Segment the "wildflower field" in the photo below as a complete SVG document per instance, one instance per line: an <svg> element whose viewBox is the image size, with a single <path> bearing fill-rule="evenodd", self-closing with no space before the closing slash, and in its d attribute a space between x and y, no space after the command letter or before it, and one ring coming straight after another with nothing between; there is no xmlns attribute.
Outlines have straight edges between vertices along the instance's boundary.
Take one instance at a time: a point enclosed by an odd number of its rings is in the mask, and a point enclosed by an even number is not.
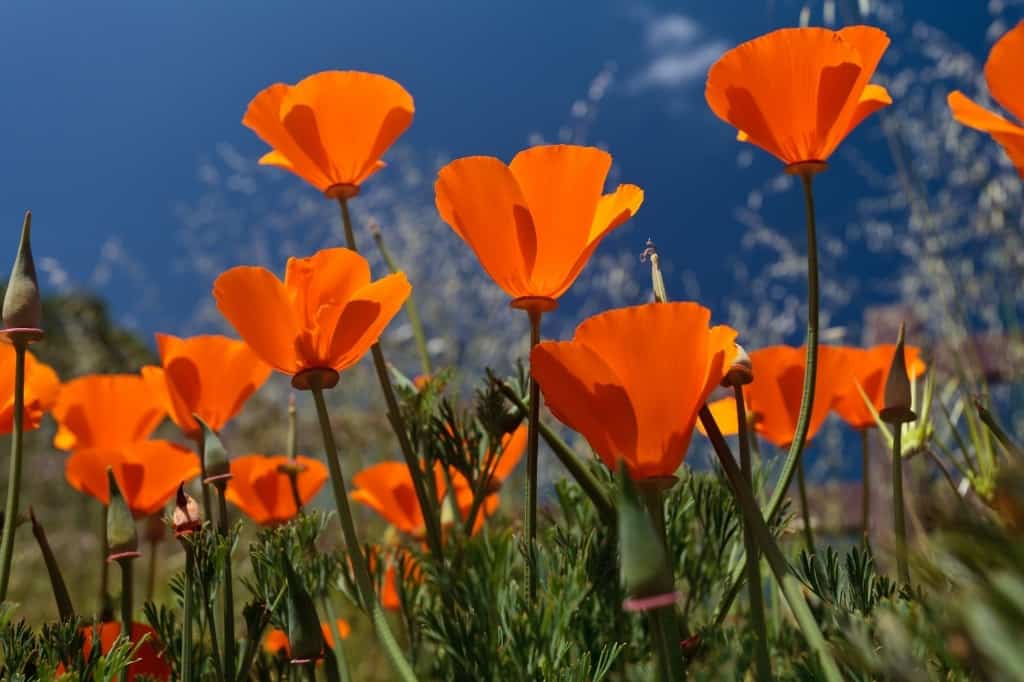
<svg viewBox="0 0 1024 682"><path fill-rule="evenodd" d="M753 188L737 218L750 228L744 248L771 246L779 257L760 272L750 259L734 272L741 293L719 311L685 291L673 269L714 253L660 249L654 238L619 258L601 243L629 227L649 197L615 161L616 149L575 139L529 145L507 160L484 154L446 159L428 174L433 204L411 211L390 192L377 192L426 92L409 92L398 74L328 69L256 91L237 114L265 148L258 164L302 198L270 201L245 164L226 153L234 179L279 234L298 229L284 213L312 217L323 233L287 235L284 268L266 268L258 229L213 228L245 220L211 197L180 209L197 249L192 265L212 283L198 305L213 334L166 327L149 340L110 320L101 299L47 288L53 260L31 244L48 225L26 212L3 300L0 357L0 429L9 444L0 548L0 680L321 680L333 682L368 680L1024 680L1024 417L1020 395L1024 174L1024 21L1009 21L993 0L990 51L979 65L923 24L908 24L884 2L826 2L820 27L809 3L790 25L726 47L708 63L702 102L739 158L763 157L776 165L770 182ZM822 207L844 202L895 292L883 307L845 293L853 231L830 235ZM866 196L832 184L836 165L865 165L857 147L884 146L893 161L890 179L866 172ZM799 208L803 220L776 232L762 208L767 200ZM839 305L873 321L860 344L835 321ZM206 252L224 234L248 261L225 268ZM580 111L591 111L608 85L600 76ZM857 475L828 477L832 464Z"/></svg>

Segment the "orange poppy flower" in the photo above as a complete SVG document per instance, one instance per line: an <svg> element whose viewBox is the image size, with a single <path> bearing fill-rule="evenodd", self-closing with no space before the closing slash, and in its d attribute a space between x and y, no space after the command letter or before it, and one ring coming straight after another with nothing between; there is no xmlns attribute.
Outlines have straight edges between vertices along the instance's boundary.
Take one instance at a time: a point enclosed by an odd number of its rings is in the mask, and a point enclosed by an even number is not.
<svg viewBox="0 0 1024 682"><path fill-rule="evenodd" d="M231 463L231 477L227 482L226 499L243 511L253 521L261 525L273 525L285 522L295 517L298 512L288 474L281 468L289 465L289 458L285 456L267 456L253 454L232 458ZM295 458L299 468L296 480L300 501L305 505L314 498L328 478L328 473L324 464L317 460L300 455Z"/></svg>
<svg viewBox="0 0 1024 682"><path fill-rule="evenodd" d="M1018 172L1024 177L1024 93L1020 85L1020 75L1024 70L1024 20L994 43L987 60L984 71L992 97L1016 118L1020 124L1016 124L976 104L959 91L955 91L948 96L948 103L956 120L969 127L989 133L1005 150Z"/></svg>
<svg viewBox="0 0 1024 682"><path fill-rule="evenodd" d="M150 366L142 367L142 376L156 392L164 398L166 410L172 419L187 436L196 437L201 428L192 415L197 414L213 431L220 431L241 409L246 400L267 380L271 370L244 342L217 335L196 336L185 339L165 334L156 334L157 347L160 354L162 367Z"/></svg>
<svg viewBox="0 0 1024 682"><path fill-rule="evenodd" d="M685 456L699 410L713 389L718 386L735 353L735 330L725 326L709 327L710 311L695 303L656 303L608 311L581 322L571 342L542 342L531 352L531 372L554 416L581 434L609 468L614 469L619 458L625 460L632 478L672 477Z"/></svg>
<svg viewBox="0 0 1024 682"><path fill-rule="evenodd" d="M280 629L273 629L264 636L263 647L268 654L275 656L290 657L290 648L287 633ZM351 630L349 623L344 619L337 619L336 624L339 635L343 640L349 637ZM333 634L329 623L322 623L321 628L326 645L329 648L334 646Z"/></svg>
<svg viewBox="0 0 1024 682"><path fill-rule="evenodd" d="M106 375L94 374L74 379L63 386L52 413L59 426L53 442L58 449L71 450L91 448L116 449L148 438L165 417L166 411L159 395L150 389L139 375L116 374Z"/></svg>
<svg viewBox="0 0 1024 682"><path fill-rule="evenodd" d="M497 462L494 466L491 476L490 486L492 490L497 490L509 478L522 458L527 446L528 428L524 422L514 431L505 435L502 439L499 452L497 456ZM490 458L489 454L485 460Z"/></svg>
<svg viewBox="0 0 1024 682"><path fill-rule="evenodd" d="M852 26L836 31L820 28L781 29L756 38L725 53L709 70L705 92L706 101L716 115L739 130L740 138L765 150L789 165L810 162L825 162L847 135L869 115L893 102L884 87L869 83L890 41L885 32L869 26Z"/></svg>
<svg viewBox="0 0 1024 682"><path fill-rule="evenodd" d="M137 649L132 663L128 666L127 680L131 682L142 677L158 680L171 680L171 668L162 656L163 647L155 630L149 626L139 623L132 623L131 643L135 644L145 637L145 641ZM111 649L121 633L121 622L110 621L98 624L100 635L100 653L106 655ZM83 655L87 660L91 653L94 626L86 625L81 628L84 640L83 645ZM63 673L65 669L61 665L57 673Z"/></svg>
<svg viewBox="0 0 1024 682"><path fill-rule="evenodd" d="M535 307L542 312L555 308L555 302L573 283L602 239L636 213L643 200L643 190L633 185L619 185L613 194L601 194L613 159L607 152L591 147L556 145L534 147L518 153L508 165L493 157L476 156L455 160L440 170L435 186L436 206L442 218L472 248L486 273L513 299L513 307Z"/></svg>
<svg viewBox="0 0 1024 682"><path fill-rule="evenodd" d="M382 75L352 71L326 71L309 76L295 85L277 83L260 92L250 103L242 122L273 149L259 160L261 164L281 167L304 179L330 198L347 198L357 195L360 186L366 179L386 165L380 158L412 122L414 107L412 96L398 83Z"/></svg>
<svg viewBox="0 0 1024 682"><path fill-rule="evenodd" d="M422 538L425 534L425 520L416 496L410 472L406 463L394 461L385 461L370 466L355 474L352 480L356 489L351 492L350 498L370 508L398 530L417 538ZM447 490L447 486L442 465L435 462L434 473L438 499L443 500Z"/></svg>
<svg viewBox="0 0 1024 682"><path fill-rule="evenodd" d="M109 490L106 469L110 467L130 509L138 517L151 515L160 511L175 494L180 483L198 476L201 470L197 455L174 443L160 440L146 440L112 449L106 448L77 448L65 462L65 476L72 487L95 498L105 505L109 503Z"/></svg>
<svg viewBox="0 0 1024 682"><path fill-rule="evenodd" d="M38 428L43 415L52 409L57 400L61 387L57 374L51 367L38 361L31 352L26 351L25 366L23 429L27 431ZM9 434L14 430L14 412L15 352L13 345L0 343L0 411L0 434Z"/></svg>
<svg viewBox="0 0 1024 682"><path fill-rule="evenodd" d="M289 258L284 283L265 268L244 266L230 269L215 279L213 294L219 310L256 354L270 366L293 378L293 386L306 389L301 374L307 370L331 370L336 373L353 365L365 355L409 296L411 287L404 273L395 273L371 282L369 263L356 252L343 248L324 249L307 258Z"/></svg>
<svg viewBox="0 0 1024 682"><path fill-rule="evenodd" d="M403 553L405 557L403 582L419 583L422 579L422 571L412 554L405 548L397 545L392 552L386 551L379 547L374 548L366 554L370 573L377 574L377 562L382 559L385 563L385 573L380 578L381 582L379 598L383 608L390 611L398 611L401 607L401 601L398 589L397 579L398 553Z"/></svg>
<svg viewBox="0 0 1024 682"><path fill-rule="evenodd" d="M864 395L869 399L877 412L885 406L885 385L896 348L894 344L882 344L868 349L854 348L843 348L843 360L841 364L840 384L836 389L836 399L833 408L838 415L854 429L862 430L876 426L876 421L864 399ZM920 351L917 347L905 346L904 355L909 376L912 381L926 372L926 365L920 357Z"/></svg>

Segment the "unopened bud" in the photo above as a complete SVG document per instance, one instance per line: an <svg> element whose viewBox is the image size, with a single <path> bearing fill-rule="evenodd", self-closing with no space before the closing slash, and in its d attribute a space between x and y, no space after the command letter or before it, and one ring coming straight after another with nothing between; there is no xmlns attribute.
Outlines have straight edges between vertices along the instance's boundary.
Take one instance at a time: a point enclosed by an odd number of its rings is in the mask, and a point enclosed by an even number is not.
<svg viewBox="0 0 1024 682"><path fill-rule="evenodd" d="M38 340L42 333L39 328L42 322L42 307L37 277L30 244L31 222L31 212L26 212L17 254L12 269L3 301L2 310L3 325L8 329L16 330L23 335L27 335L27 341Z"/></svg>
<svg viewBox="0 0 1024 682"><path fill-rule="evenodd" d="M747 385L752 382L754 377L752 363L750 356L739 343L735 344L736 354L731 365L727 371L721 382L722 387L731 387Z"/></svg>
<svg viewBox="0 0 1024 682"><path fill-rule="evenodd" d="M639 497L636 488L629 475L624 464L620 463L617 477L619 482L618 509L618 524L620 551L620 576L622 584L629 596L624 607L631 610L643 610L669 605L675 602L674 582L667 558L666 549Z"/></svg>
<svg viewBox="0 0 1024 682"><path fill-rule="evenodd" d="M320 658L324 650L324 638L314 602L290 563L285 561L285 573L287 588L288 630L289 649L292 664L308 664Z"/></svg>
<svg viewBox="0 0 1024 682"><path fill-rule="evenodd" d="M885 387L884 396L884 406L879 413L882 420L890 424L897 425L913 421L917 418L912 408L910 381L906 365L904 349L905 345L905 325L901 323L897 342Z"/></svg>
<svg viewBox="0 0 1024 682"><path fill-rule="evenodd" d="M192 415L201 426L203 438L203 462L205 474L204 483L212 483L219 486L226 485L226 481L231 478L230 461L227 452L217 433L197 415Z"/></svg>
<svg viewBox="0 0 1024 682"><path fill-rule="evenodd" d="M118 486L112 469L108 467L107 474L110 493L106 517L106 522L108 561L134 558L139 556L138 547L138 537L134 518Z"/></svg>
<svg viewBox="0 0 1024 682"><path fill-rule="evenodd" d="M176 503L172 518L172 523L176 537L181 537L193 533L201 527L202 520L198 502L184 491L184 483L180 483L176 497Z"/></svg>

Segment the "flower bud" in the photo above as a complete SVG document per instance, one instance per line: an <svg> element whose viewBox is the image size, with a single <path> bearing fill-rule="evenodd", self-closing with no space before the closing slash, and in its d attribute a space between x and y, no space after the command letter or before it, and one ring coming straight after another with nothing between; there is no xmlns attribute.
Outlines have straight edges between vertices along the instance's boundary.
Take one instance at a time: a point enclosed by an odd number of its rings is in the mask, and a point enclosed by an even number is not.
<svg viewBox="0 0 1024 682"><path fill-rule="evenodd" d="M307 664L320 658L324 650L324 638L314 602L288 560L284 564L287 589L288 629L289 650L292 664Z"/></svg>
<svg viewBox="0 0 1024 682"><path fill-rule="evenodd" d="M176 496L176 505L172 517L172 522L176 538L191 534L200 528L202 524L201 515L197 501L186 493L182 481L179 486Z"/></svg>
<svg viewBox="0 0 1024 682"><path fill-rule="evenodd" d="M204 483L213 483L219 486L226 485L226 481L231 477L230 462L227 452L217 433L197 415L192 415L201 426L203 438L203 447L202 458L205 474Z"/></svg>
<svg viewBox="0 0 1024 682"><path fill-rule="evenodd" d="M736 354L731 364L720 384L724 387L732 387L745 385L751 383L754 377L752 363L750 356L739 343L735 344L736 350Z"/></svg>
<svg viewBox="0 0 1024 682"><path fill-rule="evenodd" d="M639 497L635 486L629 476L624 464L620 463L617 477L619 482L618 509L618 528L620 548L620 575L623 586L629 597L625 605L629 610L642 610L673 603L675 599L674 582L663 543Z"/></svg>
<svg viewBox="0 0 1024 682"><path fill-rule="evenodd" d="M110 493L106 517L106 522L108 561L134 558L139 556L138 547L138 539L135 520L118 486L112 469L108 467L107 474Z"/></svg>
<svg viewBox="0 0 1024 682"><path fill-rule="evenodd" d="M912 409L910 380L906 366L904 349L905 343L905 325L901 323L898 339L886 382L884 394L884 406L879 413L882 420L890 424L896 425L914 421L916 416Z"/></svg>
<svg viewBox="0 0 1024 682"><path fill-rule="evenodd" d="M30 244L31 220L31 212L27 212L24 221L18 251L11 272L2 307L2 317L4 326L9 329L17 329L23 332L33 330L36 334L32 340L38 340L39 331L42 321L42 309L37 277Z"/></svg>

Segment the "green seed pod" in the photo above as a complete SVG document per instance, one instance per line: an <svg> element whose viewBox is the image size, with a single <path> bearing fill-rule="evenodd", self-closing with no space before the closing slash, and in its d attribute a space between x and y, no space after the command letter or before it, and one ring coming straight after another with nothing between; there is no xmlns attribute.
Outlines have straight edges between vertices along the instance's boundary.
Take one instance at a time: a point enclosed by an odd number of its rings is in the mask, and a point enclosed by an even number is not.
<svg viewBox="0 0 1024 682"><path fill-rule="evenodd" d="M107 507L106 522L108 560L138 557L138 537L134 518L119 488L111 468L108 467L107 472L110 494L110 500Z"/></svg>
<svg viewBox="0 0 1024 682"><path fill-rule="evenodd" d="M319 659L323 654L325 644L322 631L314 602L289 562L285 562L285 574L287 587L288 637L292 664L304 664Z"/></svg>
<svg viewBox="0 0 1024 682"><path fill-rule="evenodd" d="M26 212L17 254L11 272L2 307L3 324L7 328L38 329L42 322L42 308L36 272L31 250L30 238L31 226L31 212Z"/></svg>

